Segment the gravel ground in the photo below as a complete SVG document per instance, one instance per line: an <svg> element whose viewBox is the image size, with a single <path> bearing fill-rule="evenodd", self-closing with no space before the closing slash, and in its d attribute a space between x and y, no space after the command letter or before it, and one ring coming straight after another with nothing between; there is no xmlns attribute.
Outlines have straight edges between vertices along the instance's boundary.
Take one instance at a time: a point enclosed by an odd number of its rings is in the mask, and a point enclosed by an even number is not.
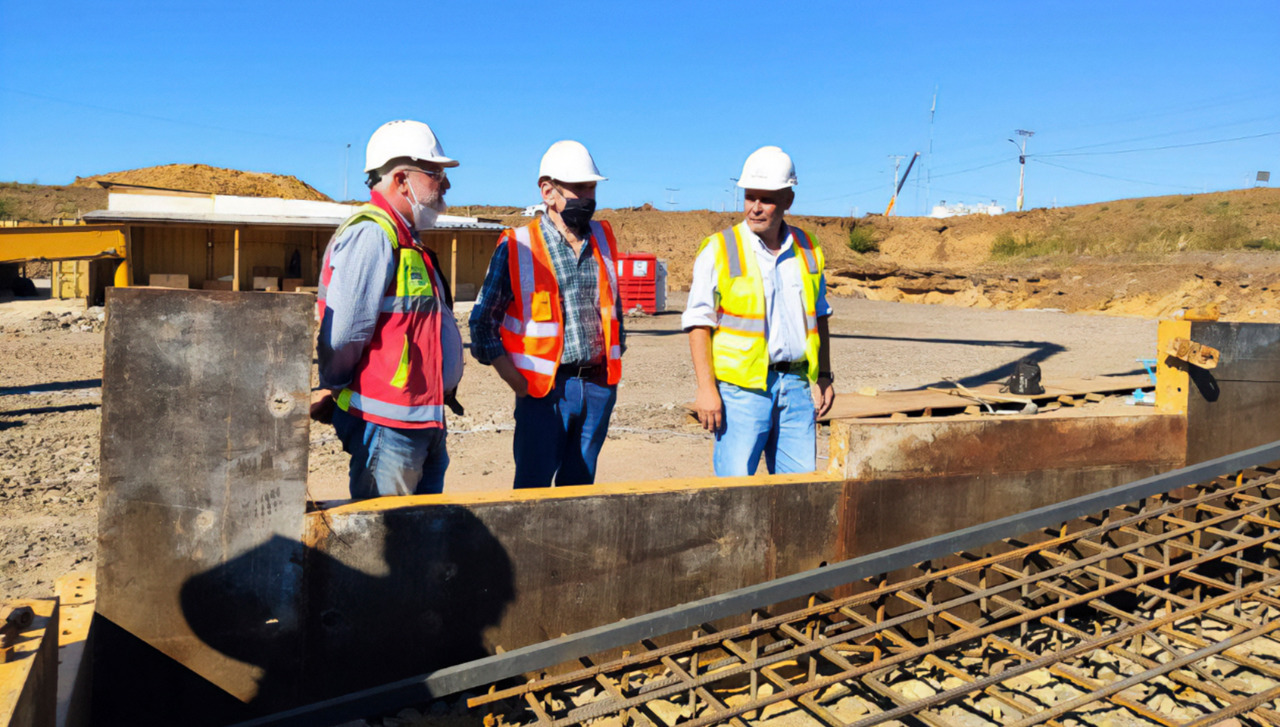
<svg viewBox="0 0 1280 727"><path fill-rule="evenodd" d="M0 301L0 530L0 598L51 595L54 579L73 570L92 569L96 535L102 336L96 317L62 301ZM1144 319L1034 311L996 311L833 298L833 362L837 391L914 388L939 382L945 377L976 383L1007 375L1009 364L1030 354L1040 358L1046 379L1141 371L1135 359L1154 354L1157 323ZM599 482L709 476L711 440L682 410L694 393L693 372L678 313L627 319L629 348L624 361L624 380L599 468ZM492 370L470 361L459 393L467 416L451 419L449 491L509 488L513 474L511 459L512 396ZM314 499L345 498L346 459L329 427L314 426L308 486ZM684 295L670 295L669 307L682 310Z"/></svg>

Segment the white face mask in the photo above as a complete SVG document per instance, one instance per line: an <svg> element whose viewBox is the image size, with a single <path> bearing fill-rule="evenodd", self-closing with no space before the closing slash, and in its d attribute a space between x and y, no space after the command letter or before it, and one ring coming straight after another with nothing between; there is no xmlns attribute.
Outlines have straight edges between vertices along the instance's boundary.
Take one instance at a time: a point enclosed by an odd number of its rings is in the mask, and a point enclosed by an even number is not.
<svg viewBox="0 0 1280 727"><path fill-rule="evenodd" d="M447 207L443 200L438 198L432 205L422 204L417 198L413 188L410 184L409 193L411 208L412 222L416 231L423 231L434 227L438 217Z"/></svg>

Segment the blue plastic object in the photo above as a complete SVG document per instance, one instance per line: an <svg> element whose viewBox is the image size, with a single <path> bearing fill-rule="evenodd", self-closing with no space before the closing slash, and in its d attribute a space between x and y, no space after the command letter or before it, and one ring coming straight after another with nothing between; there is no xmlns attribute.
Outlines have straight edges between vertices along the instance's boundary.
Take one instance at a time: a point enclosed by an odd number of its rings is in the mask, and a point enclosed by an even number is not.
<svg viewBox="0 0 1280 727"><path fill-rule="evenodd" d="M1156 368L1157 359L1153 358L1138 358L1137 361L1142 364L1148 375L1152 386L1155 386L1157 382Z"/></svg>

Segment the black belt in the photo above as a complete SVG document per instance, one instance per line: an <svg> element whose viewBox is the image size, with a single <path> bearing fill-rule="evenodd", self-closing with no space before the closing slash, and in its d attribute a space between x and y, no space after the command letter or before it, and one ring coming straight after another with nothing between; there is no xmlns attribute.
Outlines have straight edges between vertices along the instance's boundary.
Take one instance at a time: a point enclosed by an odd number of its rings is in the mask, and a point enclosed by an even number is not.
<svg viewBox="0 0 1280 727"><path fill-rule="evenodd" d="M770 363L769 370L781 373L786 373L806 371L808 366L807 360L802 360L798 361Z"/></svg>
<svg viewBox="0 0 1280 727"><path fill-rule="evenodd" d="M601 377L605 374L605 366L599 363L585 366L573 365L560 365L557 369L557 379L577 378L586 379L593 379Z"/></svg>

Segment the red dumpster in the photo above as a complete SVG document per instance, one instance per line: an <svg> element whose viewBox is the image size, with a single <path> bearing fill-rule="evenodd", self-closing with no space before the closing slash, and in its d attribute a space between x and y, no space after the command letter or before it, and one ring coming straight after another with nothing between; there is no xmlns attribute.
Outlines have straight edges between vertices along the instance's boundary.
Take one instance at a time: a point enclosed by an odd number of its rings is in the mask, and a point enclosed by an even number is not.
<svg viewBox="0 0 1280 727"><path fill-rule="evenodd" d="M630 253L620 255L617 261L619 289L624 313L638 308L651 316L657 313L656 297L657 259L653 253Z"/></svg>

